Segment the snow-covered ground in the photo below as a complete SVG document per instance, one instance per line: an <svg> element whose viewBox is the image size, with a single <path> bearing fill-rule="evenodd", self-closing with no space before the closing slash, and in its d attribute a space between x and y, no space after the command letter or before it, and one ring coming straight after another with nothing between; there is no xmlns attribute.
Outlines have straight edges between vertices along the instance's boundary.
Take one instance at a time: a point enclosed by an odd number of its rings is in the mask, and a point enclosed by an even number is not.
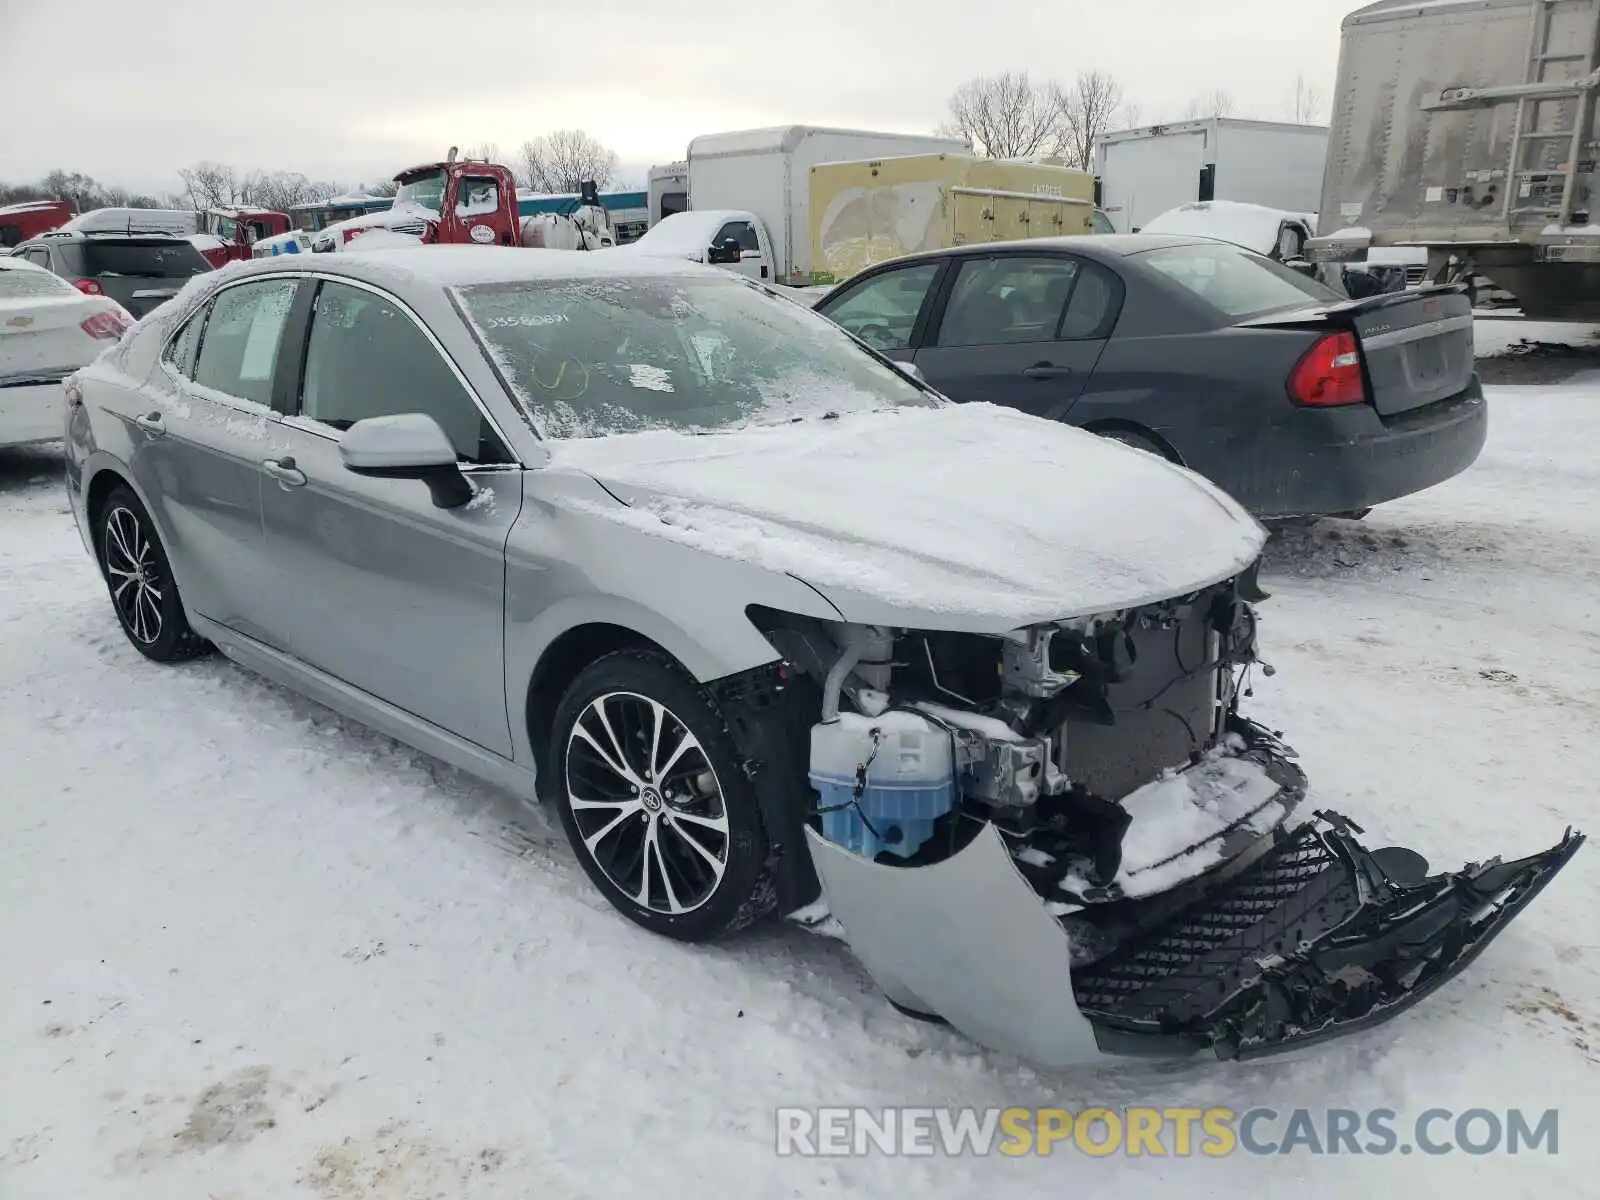
<svg viewBox="0 0 1600 1200"><path fill-rule="evenodd" d="M1290 1061L1042 1074L895 1014L836 943L781 926L712 949L677 946L627 925L591 889L553 823L520 814L508 798L213 658L170 670L147 664L125 643L68 514L53 450L0 454L0 1196L24 1198L696 1196L1242 1196L1593 1196L1600 1045L1599 851L1591 845L1461 980L1395 1022ZM1414 844L1440 866L1547 847L1568 825L1600 827L1600 375L1554 387L1495 389L1490 446L1470 473L1355 523L1332 522L1288 535L1270 549L1262 633L1275 678L1257 677L1255 707L1303 753L1317 804L1349 812L1370 836ZM779 1159L773 1151L776 1106L844 1104L1307 1107L1562 1110L1559 1156L1117 1158Z"/></svg>

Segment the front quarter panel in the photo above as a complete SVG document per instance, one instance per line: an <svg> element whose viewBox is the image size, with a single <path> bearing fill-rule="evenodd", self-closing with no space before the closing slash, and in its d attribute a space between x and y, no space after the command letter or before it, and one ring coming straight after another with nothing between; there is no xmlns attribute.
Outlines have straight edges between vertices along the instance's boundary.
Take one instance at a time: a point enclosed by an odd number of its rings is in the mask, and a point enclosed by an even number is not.
<svg viewBox="0 0 1600 1200"><path fill-rule="evenodd" d="M506 660L508 700L515 714L543 655L562 635L583 625L612 624L657 643L702 683L778 660L779 655L746 616L747 606L757 605L825 620L842 620L840 613L816 591L798 579L730 559L713 556L607 518L606 511L626 508L590 477L560 468L527 472L524 509L508 540L506 580ZM518 761L533 761L525 722L512 722Z"/></svg>

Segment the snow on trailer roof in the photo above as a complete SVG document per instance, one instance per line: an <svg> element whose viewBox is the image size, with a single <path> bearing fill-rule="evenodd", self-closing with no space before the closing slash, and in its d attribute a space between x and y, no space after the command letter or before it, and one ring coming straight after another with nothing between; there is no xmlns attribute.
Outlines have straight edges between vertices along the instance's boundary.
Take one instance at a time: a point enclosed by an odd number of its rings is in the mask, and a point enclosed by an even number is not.
<svg viewBox="0 0 1600 1200"><path fill-rule="evenodd" d="M788 125L697 136L688 146L689 159L718 156L791 151L807 136L821 134L916 142L924 145L938 143L947 144L951 151L970 153L970 149L963 140L913 133L872 131L805 125Z"/></svg>
<svg viewBox="0 0 1600 1200"><path fill-rule="evenodd" d="M1532 8L1531 0L1378 0L1349 14L1343 21L1344 26L1376 21L1402 19L1412 16L1434 15L1449 10L1479 10L1510 7Z"/></svg>
<svg viewBox="0 0 1600 1200"><path fill-rule="evenodd" d="M46 211L58 208L67 202L55 200L41 200L21 202L0 207L0 216L20 214L39 211Z"/></svg>
<svg viewBox="0 0 1600 1200"><path fill-rule="evenodd" d="M1155 125L1147 125L1110 132L1100 136L1098 142L1111 144L1185 133L1206 131L1212 127L1309 133L1324 135L1329 134L1330 126L1322 125L1258 120L1247 118L1213 116Z"/></svg>

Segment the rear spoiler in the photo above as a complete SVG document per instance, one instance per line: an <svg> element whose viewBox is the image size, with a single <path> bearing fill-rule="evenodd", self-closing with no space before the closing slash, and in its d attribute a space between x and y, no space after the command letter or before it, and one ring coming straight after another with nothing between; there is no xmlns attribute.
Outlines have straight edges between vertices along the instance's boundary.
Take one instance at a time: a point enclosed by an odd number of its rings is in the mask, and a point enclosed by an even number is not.
<svg viewBox="0 0 1600 1200"><path fill-rule="evenodd" d="M1236 322L1236 327L1272 327L1295 326L1323 323L1331 319L1356 317L1426 297L1441 298L1452 295L1466 296L1467 286L1461 283L1421 285L1403 291L1382 293L1369 297L1345 301L1332 304L1269 314Z"/></svg>

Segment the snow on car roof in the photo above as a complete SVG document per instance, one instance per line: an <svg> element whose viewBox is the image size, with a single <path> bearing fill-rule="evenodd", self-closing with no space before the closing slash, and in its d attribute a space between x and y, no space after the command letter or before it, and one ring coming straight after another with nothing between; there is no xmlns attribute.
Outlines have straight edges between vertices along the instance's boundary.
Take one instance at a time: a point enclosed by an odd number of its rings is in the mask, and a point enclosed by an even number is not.
<svg viewBox="0 0 1600 1200"><path fill-rule="evenodd" d="M42 272L48 274L54 274L45 268L24 258L19 257L3 256L0 260L0 269L4 269Z"/></svg>
<svg viewBox="0 0 1600 1200"><path fill-rule="evenodd" d="M734 279L741 278L716 267L703 267L685 261L621 254L611 250L585 251L463 245L426 245L318 255L309 261L311 267L378 281L398 275L454 286L546 279L689 275ZM254 259L247 268L259 271L308 270L307 260L277 258Z"/></svg>

